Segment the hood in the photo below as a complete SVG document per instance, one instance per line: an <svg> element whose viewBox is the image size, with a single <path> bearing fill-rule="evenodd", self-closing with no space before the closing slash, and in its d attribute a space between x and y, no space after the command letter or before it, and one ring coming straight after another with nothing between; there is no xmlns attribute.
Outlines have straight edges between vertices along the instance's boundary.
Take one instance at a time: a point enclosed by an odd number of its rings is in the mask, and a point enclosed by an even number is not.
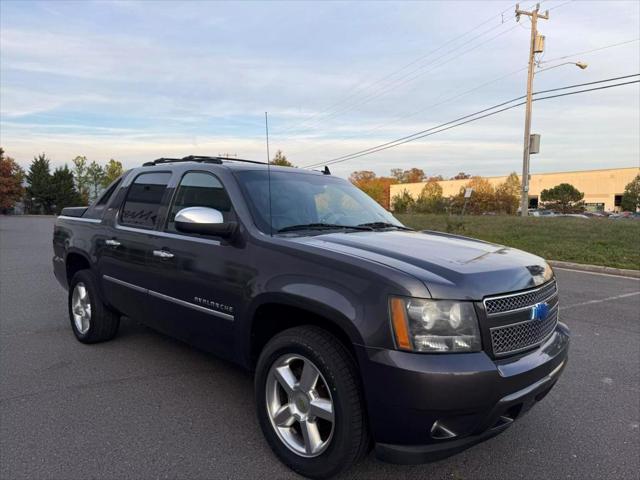
<svg viewBox="0 0 640 480"><path fill-rule="evenodd" d="M307 237L297 237L295 241L369 260L403 271L422 281L429 290L433 298L479 300L488 295L507 293L537 286L552 278L553 274L548 264L540 257L515 249L465 237L435 232L379 231L375 232L335 233Z"/></svg>

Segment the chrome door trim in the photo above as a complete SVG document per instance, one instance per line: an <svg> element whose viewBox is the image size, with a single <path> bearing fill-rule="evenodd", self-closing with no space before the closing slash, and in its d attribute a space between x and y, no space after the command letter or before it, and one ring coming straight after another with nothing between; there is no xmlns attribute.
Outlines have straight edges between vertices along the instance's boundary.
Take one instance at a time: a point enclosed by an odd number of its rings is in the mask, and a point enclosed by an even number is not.
<svg viewBox="0 0 640 480"><path fill-rule="evenodd" d="M141 292L146 293L154 297L180 305L189 308L214 316L221 318L228 321L234 321L234 316L226 313L221 312L199 305L195 304L151 290L135 285L107 275L103 275L103 279L135 290Z"/></svg>
<svg viewBox="0 0 640 480"><path fill-rule="evenodd" d="M117 223L115 229L138 233L142 233L159 237L169 238L183 240L201 243L220 246L222 242L215 240L202 238L176 234L166 232L162 232L155 230L141 229L133 227L124 226Z"/></svg>
<svg viewBox="0 0 640 480"><path fill-rule="evenodd" d="M123 286L128 287L132 289L143 293L147 293L148 291L147 289L130 283L124 281L107 275L103 275L103 279Z"/></svg>
<svg viewBox="0 0 640 480"><path fill-rule="evenodd" d="M61 215L57 217L59 219L77 221L89 223L102 223L102 219L85 218L81 217L75 217L69 216Z"/></svg>
<svg viewBox="0 0 640 480"><path fill-rule="evenodd" d="M152 296L189 308L224 319L230 321L234 321L234 316L232 315L217 311L179 299L157 292L150 290L147 292Z"/></svg>

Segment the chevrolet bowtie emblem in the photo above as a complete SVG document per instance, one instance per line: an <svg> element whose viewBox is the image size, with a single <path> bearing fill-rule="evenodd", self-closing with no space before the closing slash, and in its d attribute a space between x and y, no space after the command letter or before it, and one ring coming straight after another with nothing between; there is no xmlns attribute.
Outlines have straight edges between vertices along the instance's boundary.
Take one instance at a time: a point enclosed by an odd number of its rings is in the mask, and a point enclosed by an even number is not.
<svg viewBox="0 0 640 480"><path fill-rule="evenodd" d="M548 314L549 310L549 304L546 302L542 302L536 304L532 306L531 311L531 315L530 320L542 320L546 318Z"/></svg>

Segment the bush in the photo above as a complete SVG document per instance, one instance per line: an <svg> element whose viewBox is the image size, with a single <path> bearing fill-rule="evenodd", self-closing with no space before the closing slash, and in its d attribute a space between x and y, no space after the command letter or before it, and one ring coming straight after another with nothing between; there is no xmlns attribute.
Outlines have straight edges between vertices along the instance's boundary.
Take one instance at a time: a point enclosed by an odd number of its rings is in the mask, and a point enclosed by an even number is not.
<svg viewBox="0 0 640 480"><path fill-rule="evenodd" d="M446 203L443 197L443 190L442 188L435 179L430 179L424 186L415 204L415 211L421 213L444 213L445 211Z"/></svg>
<svg viewBox="0 0 640 480"><path fill-rule="evenodd" d="M416 203L413 198L405 188L402 193L394 196L391 203L392 209L396 213L409 213L414 211Z"/></svg>

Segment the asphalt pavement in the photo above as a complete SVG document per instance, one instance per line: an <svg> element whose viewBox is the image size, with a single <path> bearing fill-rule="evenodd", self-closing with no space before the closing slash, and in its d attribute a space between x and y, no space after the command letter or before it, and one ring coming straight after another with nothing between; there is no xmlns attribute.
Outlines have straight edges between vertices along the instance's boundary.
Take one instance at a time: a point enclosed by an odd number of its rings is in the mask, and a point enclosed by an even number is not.
<svg viewBox="0 0 640 480"><path fill-rule="evenodd" d="M153 331L129 319L123 319L119 335L111 342L90 346L75 341L67 317L66 294L53 277L51 262L52 217L0 217L0 478L75 479L133 479L162 478L199 479L299 478L276 460L263 438L255 418L251 375L234 366ZM561 318L573 331L569 364L557 385L543 401L503 434L446 460L418 466L400 466L381 463L371 455L346 474L343 478L374 479L426 478L431 479L543 479L640 478L640 280L564 270L556 270L561 296Z"/></svg>

